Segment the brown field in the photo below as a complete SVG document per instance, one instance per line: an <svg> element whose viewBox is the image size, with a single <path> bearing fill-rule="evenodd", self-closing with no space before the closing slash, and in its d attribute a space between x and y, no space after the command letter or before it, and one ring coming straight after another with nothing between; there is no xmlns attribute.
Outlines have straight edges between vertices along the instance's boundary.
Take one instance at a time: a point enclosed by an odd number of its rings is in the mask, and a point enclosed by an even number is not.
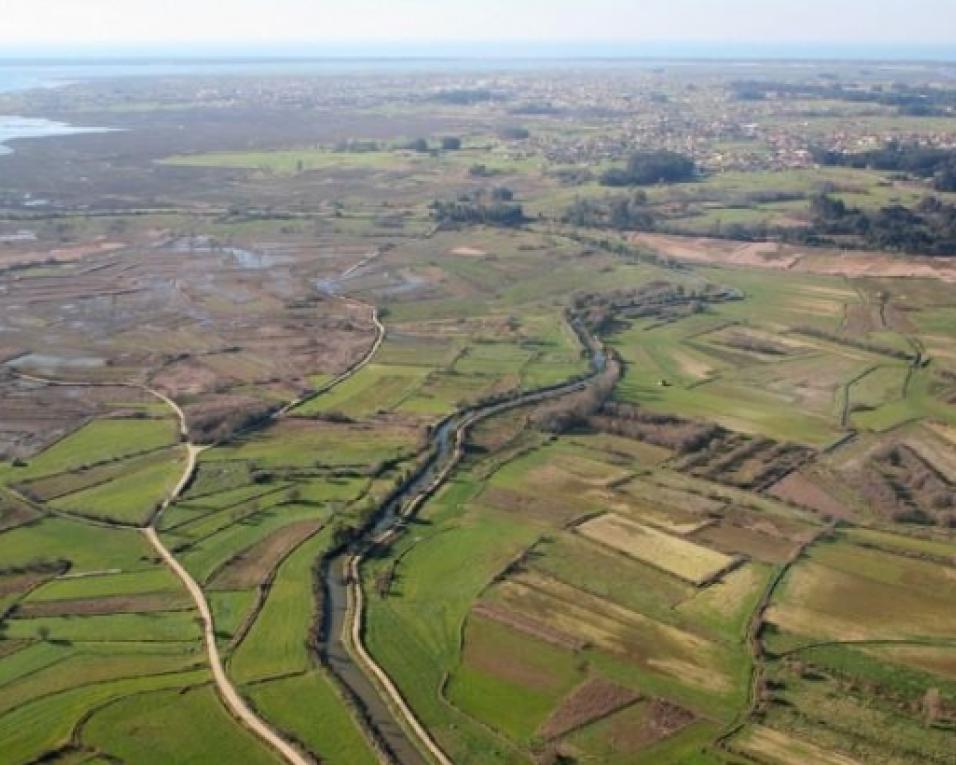
<svg viewBox="0 0 956 765"><path fill-rule="evenodd" d="M956 647L908 646L880 646L863 649L868 653L881 660L894 662L918 668L939 676L952 680L956 680Z"/></svg>
<svg viewBox="0 0 956 765"><path fill-rule="evenodd" d="M523 633L564 649L575 651L583 649L587 642L527 616L495 604L480 602L473 607L472 612L482 617L505 625Z"/></svg>
<svg viewBox="0 0 956 765"><path fill-rule="evenodd" d="M140 613L185 610L192 608L192 602L186 593L172 593L162 592L139 595L123 595L67 600L58 600L31 602L24 603L19 606L16 614L18 618L28 618L66 616L87 616L126 613Z"/></svg>
<svg viewBox="0 0 956 765"><path fill-rule="evenodd" d="M281 528L240 553L229 561L216 573L211 577L209 584L210 589L228 590L249 588L263 584L283 559L302 543L317 533L323 526L323 522L318 520L305 520Z"/></svg>
<svg viewBox="0 0 956 765"><path fill-rule="evenodd" d="M35 510L22 501L5 494L0 494L0 531L11 529L34 520L40 517L40 513Z"/></svg>
<svg viewBox="0 0 956 765"><path fill-rule="evenodd" d="M640 699L639 693L599 677L589 679L572 691L539 729L538 735L547 740L556 738L608 716Z"/></svg>
<svg viewBox="0 0 956 765"><path fill-rule="evenodd" d="M693 512L653 506L634 499L631 494L618 491L602 490L587 491L587 496L593 499L596 505L640 523L647 523L671 534L686 535L694 533L716 522L716 518L707 518Z"/></svg>
<svg viewBox="0 0 956 765"><path fill-rule="evenodd" d="M956 484L956 453L953 449L953 444L946 439L946 430L942 430L937 426L936 428L926 427L915 428L913 433L903 437L902 441L911 449L933 470L937 472L947 481L952 484Z"/></svg>
<svg viewBox="0 0 956 765"><path fill-rule="evenodd" d="M699 585L712 580L734 564L734 558L642 524L635 523L612 512L587 521L576 528L578 532L587 537L681 578Z"/></svg>
<svg viewBox="0 0 956 765"><path fill-rule="evenodd" d="M797 634L835 640L905 639L931 637L951 637L956 631L956 614L951 607L952 594L956 589L956 570L937 564L842 543L830 543L813 548L809 559L802 561L792 570L768 612L768 620L784 630Z"/></svg>
<svg viewBox="0 0 956 765"><path fill-rule="evenodd" d="M710 514L717 513L725 507L725 501L678 489L653 483L638 477L619 488L638 499L677 510L682 510L697 515L705 516Z"/></svg>
<svg viewBox="0 0 956 765"><path fill-rule="evenodd" d="M830 494L817 482L812 480L802 472L797 471L790 474L767 490L772 495L782 500L812 509L824 515L839 518L846 518L852 515L851 511L842 503Z"/></svg>
<svg viewBox="0 0 956 765"><path fill-rule="evenodd" d="M480 504L507 512L519 514L523 518L531 519L557 526L564 526L590 509L589 505L580 498L566 494L538 496L501 487L489 486L481 494L478 500Z"/></svg>
<svg viewBox="0 0 956 765"><path fill-rule="evenodd" d="M770 563L779 563L788 559L800 542L801 539L787 538L736 523L733 519L724 519L720 523L707 526L691 535L690 539L699 542L729 555L742 555Z"/></svg>
<svg viewBox="0 0 956 765"><path fill-rule="evenodd" d="M863 763L841 754L823 749L808 741L796 739L776 730L758 725L751 725L731 741L731 745L733 749L753 757L759 762L775 765L848 765L863 765Z"/></svg>
<svg viewBox="0 0 956 765"><path fill-rule="evenodd" d="M497 585L489 595L490 601L512 612L523 614L579 641L646 666L650 669L675 677L686 684L716 692L726 691L732 684L732 680L722 668L721 649L711 641L647 617L640 613L547 576L534 573L524 573L512 577Z"/></svg>

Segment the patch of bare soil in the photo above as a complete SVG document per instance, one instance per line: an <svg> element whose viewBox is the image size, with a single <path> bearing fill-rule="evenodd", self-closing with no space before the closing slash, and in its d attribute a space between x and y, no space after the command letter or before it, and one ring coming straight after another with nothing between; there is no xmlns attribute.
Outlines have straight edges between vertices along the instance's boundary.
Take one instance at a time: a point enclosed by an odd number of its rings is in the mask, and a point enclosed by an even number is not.
<svg viewBox="0 0 956 765"><path fill-rule="evenodd" d="M588 680L571 692L538 730L538 735L547 740L554 739L605 717L635 702L641 698L640 694L630 689L618 685L603 678L596 677Z"/></svg>
<svg viewBox="0 0 956 765"><path fill-rule="evenodd" d="M0 531L5 531L35 520L40 517L39 513L24 503L10 497L4 495L0 495Z"/></svg>
<svg viewBox="0 0 956 765"><path fill-rule="evenodd" d="M700 237L684 237L658 234L640 233L632 236L632 241L636 244L648 247L668 257L704 263L769 268L779 270L788 270L794 267L800 259L799 253L789 250L786 246L773 243L750 243Z"/></svg>
<svg viewBox="0 0 956 765"><path fill-rule="evenodd" d="M610 738L611 744L616 751L623 753L637 752L673 735L695 721L696 717L688 710L661 699L655 699L650 705L648 713L640 725L634 726L623 720L617 720L611 725Z"/></svg>
<svg viewBox="0 0 956 765"><path fill-rule="evenodd" d="M844 504L827 492L825 488L799 471L794 471L768 489L768 493L782 500L814 510L820 514L837 518L848 518L852 516L852 512Z"/></svg>
<svg viewBox="0 0 956 765"><path fill-rule="evenodd" d="M305 520L279 529L231 559L212 579L209 587L220 590L245 589L261 585L265 582L279 563L303 542L318 532L324 526L320 520Z"/></svg>
<svg viewBox="0 0 956 765"><path fill-rule="evenodd" d="M574 651L583 649L586 643L580 639L549 626L527 616L510 611L502 607L486 603L478 603L473 607L472 612L478 615L505 625L531 636L561 648Z"/></svg>
<svg viewBox="0 0 956 765"><path fill-rule="evenodd" d="M956 284L956 266L951 259L910 256L897 256L881 252L819 248L771 243L744 243L719 239L640 233L632 236L632 242L647 247L671 258L709 264L753 267L848 277L930 278Z"/></svg>
<svg viewBox="0 0 956 765"><path fill-rule="evenodd" d="M26 592L38 585L38 584L51 578L55 575L54 573L26 572L25 573L13 574L0 576L0 597L4 597Z"/></svg>
<svg viewBox="0 0 956 765"><path fill-rule="evenodd" d="M726 518L718 524L712 524L690 535L691 539L728 554L744 555L757 560L772 563L781 563L789 559L799 543L798 539L788 539L735 522Z"/></svg>

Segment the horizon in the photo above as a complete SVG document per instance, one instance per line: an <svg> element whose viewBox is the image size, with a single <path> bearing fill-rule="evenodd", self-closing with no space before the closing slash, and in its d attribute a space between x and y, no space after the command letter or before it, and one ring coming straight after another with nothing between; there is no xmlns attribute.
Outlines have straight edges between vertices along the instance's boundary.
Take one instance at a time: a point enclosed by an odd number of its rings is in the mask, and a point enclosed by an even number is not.
<svg viewBox="0 0 956 765"><path fill-rule="evenodd" d="M75 63L92 64L173 62L196 63L296 62L401 60L602 61L801 61L956 63L956 43L917 43L902 41L883 41L840 43L813 40L778 43L745 40L725 42L689 40L579 41L563 40L545 41L521 40L503 42L477 39L467 41L445 40L421 41L332 41L265 43L251 41L221 42L93 44L25 44L9 46L0 55L0 65Z"/></svg>

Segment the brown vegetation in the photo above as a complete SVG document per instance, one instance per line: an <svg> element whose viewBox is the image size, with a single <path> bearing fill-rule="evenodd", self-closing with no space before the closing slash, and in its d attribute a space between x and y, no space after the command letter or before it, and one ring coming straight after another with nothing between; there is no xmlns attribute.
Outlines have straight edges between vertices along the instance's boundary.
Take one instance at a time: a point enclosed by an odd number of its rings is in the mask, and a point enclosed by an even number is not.
<svg viewBox="0 0 956 765"><path fill-rule="evenodd" d="M603 718L635 702L641 698L639 693L599 677L595 677L588 680L573 690L538 730L538 735L547 740L551 740Z"/></svg>
<svg viewBox="0 0 956 765"><path fill-rule="evenodd" d="M86 616L125 613L144 613L191 609L192 602L185 594L160 592L140 595L120 595L78 599L29 602L20 604L16 610L16 617L21 618L53 617L62 616Z"/></svg>
<svg viewBox="0 0 956 765"><path fill-rule="evenodd" d="M697 476L748 490L760 490L774 483L812 458L814 452L809 448L794 444L776 442L767 438L750 436L746 434L723 432L720 437L710 440L705 447L683 458L679 467Z"/></svg>
<svg viewBox="0 0 956 765"><path fill-rule="evenodd" d="M293 550L306 540L317 533L324 526L321 520L304 520L281 528L240 553L227 562L212 578L209 584L210 588L222 590L245 589L260 585L265 582L277 565Z"/></svg>
<svg viewBox="0 0 956 765"><path fill-rule="evenodd" d="M615 402L606 402L599 412L589 419L589 424L597 430L643 441L684 454L704 449L715 439L723 435L725 431L716 425L684 419L673 415L652 413L641 409L634 405Z"/></svg>
<svg viewBox="0 0 956 765"><path fill-rule="evenodd" d="M909 446L901 443L891 443L872 454L863 469L860 490L873 508L895 521L903 523L934 524L956 527L956 488Z"/></svg>
<svg viewBox="0 0 956 765"><path fill-rule="evenodd" d="M497 622L558 647L574 651L583 649L587 645L584 641L524 615L520 614L497 605L480 602L473 607L472 613Z"/></svg>

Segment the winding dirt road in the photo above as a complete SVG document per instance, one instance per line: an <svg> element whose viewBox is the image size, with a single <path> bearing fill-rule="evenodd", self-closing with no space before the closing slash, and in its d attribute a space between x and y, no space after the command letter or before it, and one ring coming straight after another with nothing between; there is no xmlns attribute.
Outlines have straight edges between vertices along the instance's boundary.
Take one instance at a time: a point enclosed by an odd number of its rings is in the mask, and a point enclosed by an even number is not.
<svg viewBox="0 0 956 765"><path fill-rule="evenodd" d="M166 509L179 498L193 477L199 456L206 448L185 440L184 444L187 451L187 462L180 480L175 488L163 502L144 531L146 538L167 565L181 581L192 598L203 622L203 636L209 664L219 693L224 703L238 720L280 754L285 760L293 765L311 765L311 760L307 758L281 736L251 709L238 692L226 673L217 645L213 617L207 600L201 587L163 543L157 531L157 523ZM162 400L175 412L180 424L180 433L184 439L188 439L188 426L184 412L173 400L158 391L146 388L153 395Z"/></svg>
<svg viewBox="0 0 956 765"><path fill-rule="evenodd" d="M291 765L312 765L313 761L305 756L284 739L250 708L240 695L226 674L216 641L213 616L207 600L200 586L163 543L157 531L157 525L164 511L182 495L194 475L199 455L208 447L195 444L188 440L188 425L185 414L178 404L160 391L145 386L128 383L110 383L105 385L140 389L149 393L166 404L174 413L178 421L180 435L187 453L186 465L176 486L163 501L146 527L140 527L147 540L165 563L181 581L191 597L203 623L203 639L214 681L221 698L234 717L276 751ZM105 384L51 379L17 372L22 379L49 385L95 387Z"/></svg>

